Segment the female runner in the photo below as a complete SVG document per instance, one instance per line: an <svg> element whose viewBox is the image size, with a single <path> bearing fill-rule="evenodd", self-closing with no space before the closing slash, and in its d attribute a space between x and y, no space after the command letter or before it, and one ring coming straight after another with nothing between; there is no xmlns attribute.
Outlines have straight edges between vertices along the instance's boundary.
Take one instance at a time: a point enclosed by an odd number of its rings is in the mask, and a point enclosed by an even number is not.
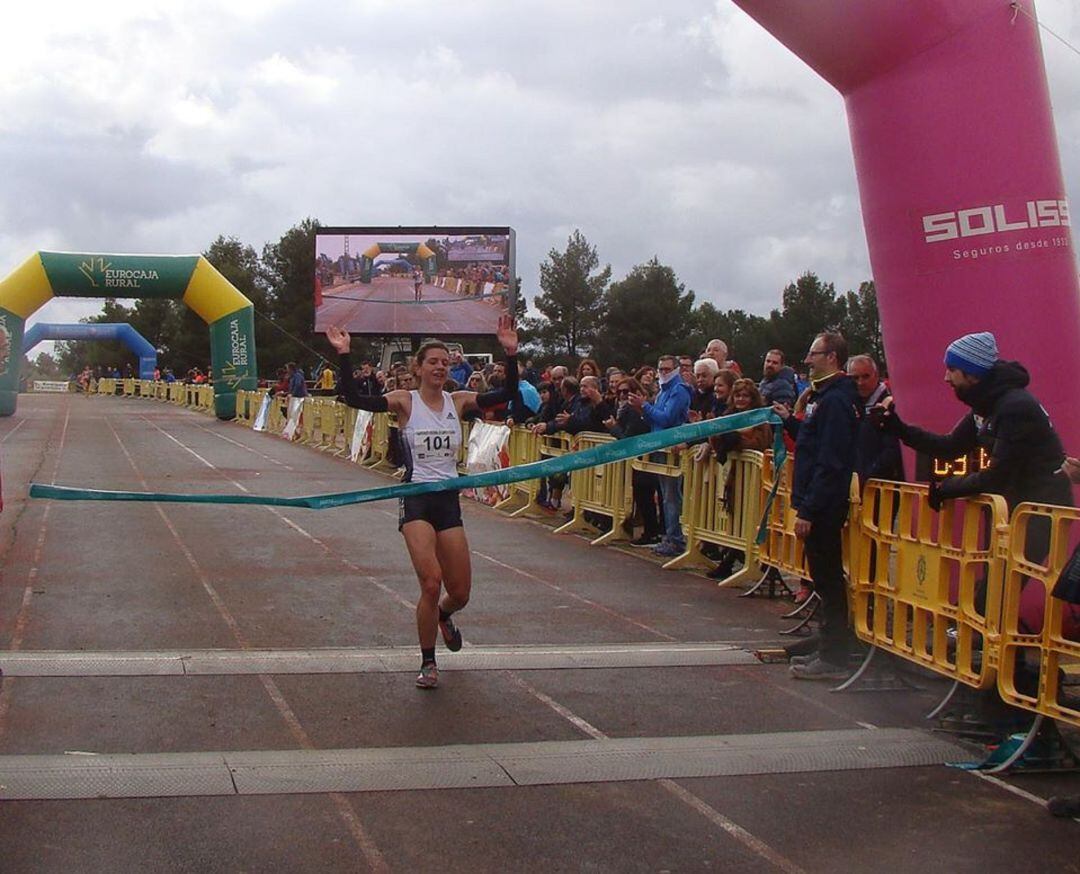
<svg viewBox="0 0 1080 874"><path fill-rule="evenodd" d="M518 389L517 334L510 316L502 316L496 335L506 354L506 381L502 389L480 394L469 391L445 392L450 364L448 347L438 341L425 342L417 352L415 369L420 389L410 391L396 390L381 396L360 395L352 376L349 334L336 326L327 328L327 339L340 354L341 392L348 406L375 412L393 412L397 415L406 482L429 482L455 478L461 440L461 422L463 415L515 399ZM404 537L421 589L415 615L423 662L415 685L426 690L439 685L434 646L439 629L449 651L460 651L463 637L450 616L468 603L471 587L471 565L469 547L465 536L457 491L447 491L400 498L399 529Z"/></svg>

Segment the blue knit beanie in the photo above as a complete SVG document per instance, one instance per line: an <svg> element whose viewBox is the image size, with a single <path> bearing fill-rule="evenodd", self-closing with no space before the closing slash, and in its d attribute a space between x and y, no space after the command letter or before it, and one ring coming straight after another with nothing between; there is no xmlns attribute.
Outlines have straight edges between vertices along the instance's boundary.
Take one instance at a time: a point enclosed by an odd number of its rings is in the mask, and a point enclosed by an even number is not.
<svg viewBox="0 0 1080 874"><path fill-rule="evenodd" d="M980 332L965 335L956 340L947 347L944 363L947 368L958 369L967 374L978 377L984 377L998 360L998 351L994 335L989 332Z"/></svg>

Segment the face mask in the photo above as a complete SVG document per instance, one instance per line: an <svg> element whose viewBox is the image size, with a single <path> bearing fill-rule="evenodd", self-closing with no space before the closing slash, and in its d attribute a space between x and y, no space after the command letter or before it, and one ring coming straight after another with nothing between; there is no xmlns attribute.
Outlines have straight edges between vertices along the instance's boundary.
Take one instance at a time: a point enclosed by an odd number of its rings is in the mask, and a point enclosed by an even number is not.
<svg viewBox="0 0 1080 874"><path fill-rule="evenodd" d="M670 372L666 373L658 371L657 373L657 377L661 385L665 385L677 378L679 378L680 374L678 370L674 370Z"/></svg>

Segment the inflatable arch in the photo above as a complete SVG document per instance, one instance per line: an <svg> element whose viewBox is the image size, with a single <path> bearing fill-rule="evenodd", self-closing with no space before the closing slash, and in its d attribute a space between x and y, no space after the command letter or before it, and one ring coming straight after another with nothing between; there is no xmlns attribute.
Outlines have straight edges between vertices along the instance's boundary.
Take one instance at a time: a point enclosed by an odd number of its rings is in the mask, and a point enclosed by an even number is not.
<svg viewBox="0 0 1080 874"><path fill-rule="evenodd" d="M413 243L395 242L381 242L370 245L362 254L360 260L360 281L365 284L370 283L372 279L375 259L378 255L386 253L409 255L415 254L420 261L420 265L427 281L431 281L437 272L437 261L435 253L422 242Z"/></svg>
<svg viewBox="0 0 1080 874"><path fill-rule="evenodd" d="M211 339L211 364L215 380L215 412L220 419L235 416L235 391L255 389L257 381L253 304L201 256L114 255L38 252L0 282L0 417L15 413L19 363L22 358L25 320L54 296L180 299L209 324Z"/></svg>
<svg viewBox="0 0 1080 874"><path fill-rule="evenodd" d="M907 416L936 430L948 430L965 410L942 383L944 349L950 341L967 332L989 330L996 335L1001 356L1021 361L1031 372L1033 391L1047 407L1070 453L1080 452L1080 407L1075 398L1075 374L1080 371L1080 285L1033 0L875 0L866 3L847 0L734 0L742 8L844 95L864 221L894 391Z"/></svg>
<svg viewBox="0 0 1080 874"><path fill-rule="evenodd" d="M23 353L27 353L39 343L46 340L69 340L118 341L124 343L139 359L138 378L142 380L152 380L157 363L157 351L140 333L127 323L99 323L53 324L38 323L33 325L25 332L23 340Z"/></svg>

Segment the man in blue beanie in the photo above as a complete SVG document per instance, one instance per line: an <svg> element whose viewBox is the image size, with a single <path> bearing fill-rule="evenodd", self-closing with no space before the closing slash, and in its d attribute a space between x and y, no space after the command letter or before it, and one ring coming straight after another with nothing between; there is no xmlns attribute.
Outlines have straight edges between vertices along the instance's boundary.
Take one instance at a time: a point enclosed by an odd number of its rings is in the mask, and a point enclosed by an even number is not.
<svg viewBox="0 0 1080 874"><path fill-rule="evenodd" d="M936 458L952 460L982 446L990 460L986 469L931 484L930 507L938 511L943 501L980 493L1002 494L1011 510L1024 500L1072 507L1072 492L1067 476L1060 471L1066 454L1046 411L1027 389L1030 380L1028 372L1020 363L1000 360L994 335L986 331L963 336L948 345L945 355L945 379L961 402L971 408L948 435L937 435L901 421L892 403L886 402L881 426L912 448ZM1031 525L1025 551L1029 559L1042 560L1049 546L1049 526Z"/></svg>

